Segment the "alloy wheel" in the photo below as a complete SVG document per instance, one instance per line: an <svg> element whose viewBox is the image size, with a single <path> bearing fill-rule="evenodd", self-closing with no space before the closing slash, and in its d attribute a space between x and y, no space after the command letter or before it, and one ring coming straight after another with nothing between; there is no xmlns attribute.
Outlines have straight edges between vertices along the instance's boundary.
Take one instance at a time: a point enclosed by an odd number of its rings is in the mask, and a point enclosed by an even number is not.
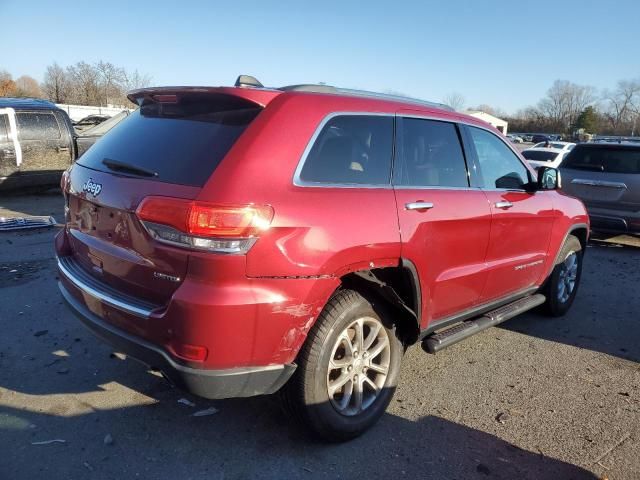
<svg viewBox="0 0 640 480"><path fill-rule="evenodd" d="M557 291L557 298L561 303L565 303L570 297L576 286L579 258L576 252L570 251L561 266L559 273Z"/></svg>
<svg viewBox="0 0 640 480"><path fill-rule="evenodd" d="M390 340L387 331L378 319L371 317L363 317L356 320L343 330L333 347L327 373L327 385L328 395L332 405L340 414L347 416L358 415L371 406L382 391L389 373L391 354Z"/></svg>

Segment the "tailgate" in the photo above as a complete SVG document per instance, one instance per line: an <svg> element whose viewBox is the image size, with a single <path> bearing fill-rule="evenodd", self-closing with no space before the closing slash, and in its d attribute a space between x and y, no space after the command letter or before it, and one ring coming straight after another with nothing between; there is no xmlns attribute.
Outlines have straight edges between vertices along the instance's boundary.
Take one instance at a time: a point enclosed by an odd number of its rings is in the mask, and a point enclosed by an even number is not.
<svg viewBox="0 0 640 480"><path fill-rule="evenodd" d="M160 305L166 303L176 289L187 271L188 251L157 243L151 238L135 215L135 208L146 195L170 195L185 198L194 198L201 189L187 186L170 186L160 182L120 177L96 171L77 165L70 173L70 187L67 196L68 215L67 220L67 229L74 259L85 272L105 284L121 292L126 292L143 300ZM97 192L95 196L86 190Z"/></svg>
<svg viewBox="0 0 640 480"><path fill-rule="evenodd" d="M195 199L211 175L239 137L262 109L261 105L239 95L245 91L238 89L238 96L217 91L169 90L142 90L130 96L140 107L112 129L79 159L71 170L65 188L67 207L67 230L75 263L85 273L110 288L156 305L166 304L186 275L190 249L155 241L135 213L141 201L148 196L168 197L176 199Z"/></svg>

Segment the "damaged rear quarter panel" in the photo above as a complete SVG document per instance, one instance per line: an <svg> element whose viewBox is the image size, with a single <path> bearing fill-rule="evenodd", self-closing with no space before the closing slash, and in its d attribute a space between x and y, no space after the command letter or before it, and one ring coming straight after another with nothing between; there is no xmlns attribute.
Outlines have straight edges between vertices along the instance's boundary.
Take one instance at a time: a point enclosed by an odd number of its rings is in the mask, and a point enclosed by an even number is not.
<svg viewBox="0 0 640 480"><path fill-rule="evenodd" d="M269 304L260 304L256 322L253 360L255 364L281 364L292 363L321 311L331 295L340 285L339 279L331 277L317 279L260 279L260 284L274 292L282 292L283 301Z"/></svg>

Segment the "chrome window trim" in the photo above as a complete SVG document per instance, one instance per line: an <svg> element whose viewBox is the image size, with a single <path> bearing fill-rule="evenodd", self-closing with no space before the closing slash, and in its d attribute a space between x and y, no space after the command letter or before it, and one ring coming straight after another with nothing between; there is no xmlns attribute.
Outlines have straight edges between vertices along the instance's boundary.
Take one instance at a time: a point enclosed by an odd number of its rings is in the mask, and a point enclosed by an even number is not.
<svg viewBox="0 0 640 480"><path fill-rule="evenodd" d="M610 188L623 189L628 189L627 185L623 182L618 182L598 180L584 179L579 178L575 178L570 182L573 184L585 185L590 186L597 186Z"/></svg>
<svg viewBox="0 0 640 480"><path fill-rule="evenodd" d="M482 189L478 187L461 187L439 186L412 186L398 185L394 185L394 190L443 190L466 191L481 191Z"/></svg>
<svg viewBox="0 0 640 480"><path fill-rule="evenodd" d="M309 154L322 130L330 120L338 116L375 116L412 118L445 122L473 127L485 130L499 139L512 151L523 166L530 173L529 169L522 160L515 149L489 128L460 118L451 119L419 112L399 112L395 113L385 112L351 111L336 111L328 114L324 117L316 128L305 148L294 172L293 185L299 187L358 189L395 189L399 190L416 189L462 190L506 191L528 192L524 189L504 189L476 187L461 187L427 186L416 187L393 185L393 158L392 160L390 180L388 184L368 184L334 183L305 181L301 179L300 175ZM407 108L412 107L408 104ZM462 145L464 153L464 145Z"/></svg>
<svg viewBox="0 0 640 480"><path fill-rule="evenodd" d="M365 112L346 111L344 112L332 112L325 116L317 127L304 150L294 173L293 182L293 186L306 187L361 189L392 189L391 180L392 161L391 164L389 182L385 184L364 184L342 183L315 182L302 180L300 176L309 154L323 129L329 121L338 116L366 116L395 117L396 114L380 112Z"/></svg>
<svg viewBox="0 0 640 480"><path fill-rule="evenodd" d="M57 264L59 269L69 281L82 291L93 297L102 301L110 306L131 314L145 319L151 317L152 310L150 310L131 305L114 298L99 291L88 285L77 278L65 267L58 257L56 257Z"/></svg>

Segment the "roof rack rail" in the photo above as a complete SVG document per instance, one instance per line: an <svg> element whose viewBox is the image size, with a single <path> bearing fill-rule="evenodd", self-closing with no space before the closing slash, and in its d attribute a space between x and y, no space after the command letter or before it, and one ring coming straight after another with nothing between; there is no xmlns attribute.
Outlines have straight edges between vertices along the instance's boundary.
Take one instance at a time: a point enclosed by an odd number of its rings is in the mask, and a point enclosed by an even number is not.
<svg viewBox="0 0 640 480"><path fill-rule="evenodd" d="M291 85L278 88L278 90L287 91L292 91L318 93L338 94L363 97L402 102L452 111L455 111L450 107L442 103L428 101L400 95L386 94L362 90L341 88L322 84L300 84L296 85Z"/></svg>
<svg viewBox="0 0 640 480"><path fill-rule="evenodd" d="M337 94L370 98L375 98L383 100L394 101L435 108L451 111L455 111L454 109L442 103L428 101L400 95L386 94L362 90L342 88L324 84L295 84L276 88L275 90L286 91L318 93ZM255 88L265 88L263 84L254 77L249 75L238 75L234 87Z"/></svg>

